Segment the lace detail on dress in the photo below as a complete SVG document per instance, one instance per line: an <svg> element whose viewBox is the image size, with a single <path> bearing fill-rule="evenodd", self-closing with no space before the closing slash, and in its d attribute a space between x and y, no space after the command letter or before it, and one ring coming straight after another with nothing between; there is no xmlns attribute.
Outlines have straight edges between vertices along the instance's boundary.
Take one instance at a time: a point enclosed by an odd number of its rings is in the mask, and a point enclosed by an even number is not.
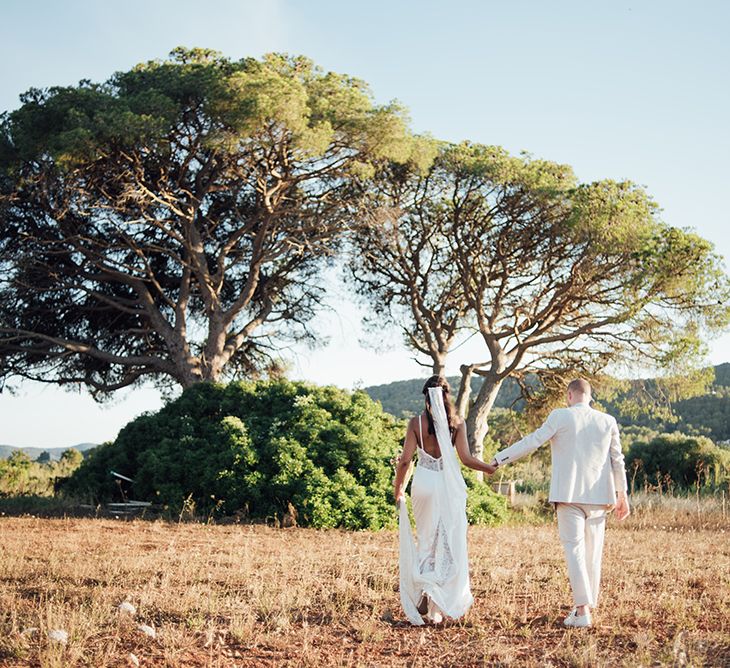
<svg viewBox="0 0 730 668"><path fill-rule="evenodd" d="M429 470L438 471L443 470L443 460L441 456L437 458L430 455L423 447L423 438L422 421L419 416L419 424L420 442L418 448L418 466Z"/></svg>
<svg viewBox="0 0 730 668"><path fill-rule="evenodd" d="M419 448L417 465L423 468L436 471L443 471L443 462L442 457L435 458L421 448Z"/></svg>
<svg viewBox="0 0 730 668"><path fill-rule="evenodd" d="M447 538L443 520L439 519L434 539L428 554L421 563L420 570L421 573L433 573L437 583L442 584L446 582L450 577L454 567L454 559Z"/></svg>

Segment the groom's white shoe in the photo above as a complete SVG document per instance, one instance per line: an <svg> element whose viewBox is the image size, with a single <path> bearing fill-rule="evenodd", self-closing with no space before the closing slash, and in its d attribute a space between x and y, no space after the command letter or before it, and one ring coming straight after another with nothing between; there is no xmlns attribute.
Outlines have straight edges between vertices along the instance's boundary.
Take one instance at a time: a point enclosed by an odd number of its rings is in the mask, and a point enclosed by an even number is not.
<svg viewBox="0 0 730 668"><path fill-rule="evenodd" d="M588 628L592 626L592 621L590 611L587 610L585 614L581 615L577 615L577 609L573 608L568 616L563 621L564 626L575 628Z"/></svg>

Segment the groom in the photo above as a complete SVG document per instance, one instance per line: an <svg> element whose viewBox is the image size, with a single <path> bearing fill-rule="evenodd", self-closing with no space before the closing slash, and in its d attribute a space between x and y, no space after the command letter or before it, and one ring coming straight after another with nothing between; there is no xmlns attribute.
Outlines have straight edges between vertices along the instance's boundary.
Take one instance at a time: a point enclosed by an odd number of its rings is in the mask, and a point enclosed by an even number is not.
<svg viewBox="0 0 730 668"><path fill-rule="evenodd" d="M591 386L586 380L578 379L569 383L567 390L568 408L555 409L540 428L509 447L497 453L490 465L492 473L498 468L528 455L549 440L551 441L552 475L549 499L556 506L559 534L565 553L575 607L562 623L570 627L591 627L590 609L596 606L599 592L602 552L607 511L614 507L619 520L625 519L629 514L626 477L617 424L615 418L591 408Z"/></svg>

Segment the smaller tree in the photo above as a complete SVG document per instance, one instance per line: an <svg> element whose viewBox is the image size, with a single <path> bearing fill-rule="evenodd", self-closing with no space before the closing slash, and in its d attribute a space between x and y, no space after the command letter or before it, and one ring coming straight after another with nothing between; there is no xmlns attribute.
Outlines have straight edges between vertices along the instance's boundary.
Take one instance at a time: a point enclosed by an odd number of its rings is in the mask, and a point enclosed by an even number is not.
<svg viewBox="0 0 730 668"><path fill-rule="evenodd" d="M82 453L74 448L69 448L62 453L59 464L62 469L69 473L75 470L80 466L84 459L84 457Z"/></svg>
<svg viewBox="0 0 730 668"><path fill-rule="evenodd" d="M692 232L668 226L659 219L657 206L643 189L629 182L600 181L580 185L570 167L526 156L514 157L499 148L466 143L442 146L426 177L413 166L380 171L363 197L362 206L382 212L367 219L376 229L360 232L354 276L377 309L392 302L396 307L389 310L398 326L418 333L422 341L443 341L443 346L422 348L440 364L457 339L451 333L467 330L483 345L483 355L461 366L463 381L457 408L466 416L472 451L480 457L492 407L506 378L516 378L526 395L547 404L564 391L566 381L578 375L606 381L605 369L627 365L657 368L675 378L687 377L702 358L704 335L724 330L730 320L730 282L711 244ZM468 401L471 373L484 378L475 400ZM425 317L421 304L428 304L431 317ZM540 383L529 385L537 375Z"/></svg>
<svg viewBox="0 0 730 668"><path fill-rule="evenodd" d="M32 460L22 450L16 450L5 460L0 462L0 496L9 496L18 495L26 493L30 479L30 471L33 464Z"/></svg>

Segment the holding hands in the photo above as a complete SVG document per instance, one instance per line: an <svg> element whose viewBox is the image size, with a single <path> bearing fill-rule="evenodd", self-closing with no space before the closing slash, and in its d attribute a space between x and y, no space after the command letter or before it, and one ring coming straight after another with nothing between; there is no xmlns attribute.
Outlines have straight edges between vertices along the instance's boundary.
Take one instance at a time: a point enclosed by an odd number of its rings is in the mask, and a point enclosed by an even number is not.
<svg viewBox="0 0 730 668"><path fill-rule="evenodd" d="M492 459L492 460L489 464L485 464L485 472L489 475L491 475L495 473L499 465L496 459Z"/></svg>

